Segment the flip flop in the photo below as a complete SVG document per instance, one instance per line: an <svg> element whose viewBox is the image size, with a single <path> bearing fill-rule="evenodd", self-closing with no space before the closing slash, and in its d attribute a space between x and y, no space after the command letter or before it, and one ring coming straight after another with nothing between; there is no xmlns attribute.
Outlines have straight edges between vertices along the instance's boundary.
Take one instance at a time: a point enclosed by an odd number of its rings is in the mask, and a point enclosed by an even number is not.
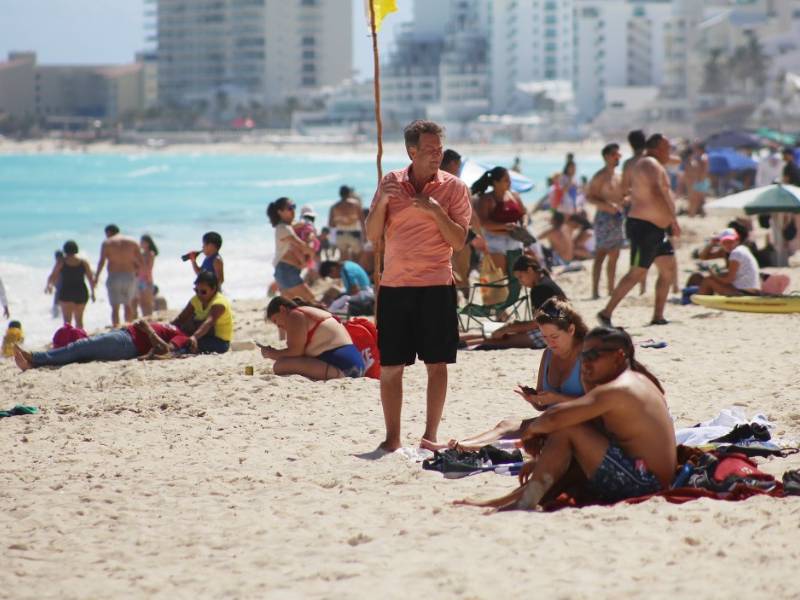
<svg viewBox="0 0 800 600"><path fill-rule="evenodd" d="M639 343L640 348L652 348L659 349L664 348L668 345L666 341L660 340L649 339Z"/></svg>
<svg viewBox="0 0 800 600"><path fill-rule="evenodd" d="M652 325L668 325L669 321L663 318L659 318L661 319L654 319L649 323Z"/></svg>
<svg viewBox="0 0 800 600"><path fill-rule="evenodd" d="M596 316L596 317L602 326L609 327L613 327L610 317L607 317L600 312L598 312Z"/></svg>

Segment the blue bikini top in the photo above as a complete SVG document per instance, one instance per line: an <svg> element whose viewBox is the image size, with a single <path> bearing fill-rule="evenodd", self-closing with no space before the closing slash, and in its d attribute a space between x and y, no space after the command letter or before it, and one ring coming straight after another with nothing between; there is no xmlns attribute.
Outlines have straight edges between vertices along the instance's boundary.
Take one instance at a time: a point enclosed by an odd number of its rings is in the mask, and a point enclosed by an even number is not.
<svg viewBox="0 0 800 600"><path fill-rule="evenodd" d="M558 393L569 396L578 397L585 395L585 391L580 378L581 364L581 358L579 356L566 380L560 386L556 387L549 384L549 369L552 356L552 352L549 348L545 350L545 357L543 385L543 390Z"/></svg>

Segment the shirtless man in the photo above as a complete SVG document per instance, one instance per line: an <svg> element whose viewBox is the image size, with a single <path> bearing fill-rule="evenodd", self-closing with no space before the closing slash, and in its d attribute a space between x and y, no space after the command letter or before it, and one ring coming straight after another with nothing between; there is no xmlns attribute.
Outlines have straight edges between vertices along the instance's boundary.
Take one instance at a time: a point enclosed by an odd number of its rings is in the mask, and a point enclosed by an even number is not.
<svg viewBox="0 0 800 600"><path fill-rule="evenodd" d="M137 283L136 276L142 262L142 258L138 242L134 239L120 234L119 229L116 225L110 224L105 229L106 240L102 244L94 282L97 285L103 268L108 261L108 274L106 284L110 302L112 306L112 325L116 328L119 324L119 306L124 305L124 317L126 322L132 322L135 318L135 302L137 291Z"/></svg>
<svg viewBox="0 0 800 600"><path fill-rule="evenodd" d="M698 143L693 146L684 173L686 190L688 201L688 216L693 217L699 215L704 215L704 205L707 195L710 190L710 182L708 178L709 166L708 158L703 145Z"/></svg>
<svg viewBox="0 0 800 600"><path fill-rule="evenodd" d="M621 185L622 189L624 213L626 217L630 208L630 177L632 168L645 153L646 138L645 133L641 130L633 130L629 132L627 139L633 153L631 157L625 160L622 167L622 181ZM646 278L641 282L639 292L642 296L646 291Z"/></svg>
<svg viewBox="0 0 800 600"><path fill-rule="evenodd" d="M340 200L330 208L329 219L329 226L335 234L335 245L340 251L340 260L350 260L357 261L363 247L364 231L364 219L360 200L353 195L353 190L349 187L344 185L339 188Z"/></svg>
<svg viewBox="0 0 800 600"><path fill-rule="evenodd" d="M621 178L615 171L621 157L618 144L609 144L601 151L606 166L597 172L590 181L586 196L587 201L596 206L594 228L596 244L592 275L592 299L599 299L599 283L604 260L608 256L607 273L609 296L613 291L615 283L616 266L620 250L624 242L623 223L623 192Z"/></svg>
<svg viewBox="0 0 800 600"><path fill-rule="evenodd" d="M670 144L668 139L658 133L651 135L646 144L646 155L631 168L631 206L626 224L626 232L631 244L630 253L630 271L619 281L606 307L596 315L602 324L610 325L614 309L634 286L645 279L649 268L654 262L658 270L652 325L667 325L663 312L670 287L674 279L676 266L673 248L668 237L668 230L671 226L671 235L680 236L680 229L675 214L675 205L671 193L668 176L664 166L670 159Z"/></svg>
<svg viewBox="0 0 800 600"><path fill-rule="evenodd" d="M629 498L655 493L670 486L676 471L676 444L673 426L660 383L648 370L635 360L632 340L625 330L601 327L591 330L583 344L581 373L585 385L590 391L582 397L549 406L540 417L533 420L521 434L527 448L542 447L538 459L525 464L519 475L520 487L507 496L489 501L460 500L455 503L504 509L534 509L548 493L551 498L561 490L552 488L566 473L572 461L576 461L588 480L588 488L601 503L613 503ZM530 395L529 402L535 402L535 397Z"/></svg>

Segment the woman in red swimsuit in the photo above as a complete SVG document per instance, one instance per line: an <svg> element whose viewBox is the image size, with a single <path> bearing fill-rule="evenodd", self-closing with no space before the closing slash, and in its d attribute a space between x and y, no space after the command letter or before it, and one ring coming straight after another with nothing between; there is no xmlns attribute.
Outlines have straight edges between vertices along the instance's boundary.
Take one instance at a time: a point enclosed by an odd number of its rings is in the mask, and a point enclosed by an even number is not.
<svg viewBox="0 0 800 600"><path fill-rule="evenodd" d="M361 354L354 344L346 328L327 311L310 306L306 306L279 296L272 299L267 308L267 319L286 333L287 347L283 349L277 349L270 346L261 346L262 357L276 360L273 368L275 375L302 375L313 380L324 380L346 377L363 377L365 370L365 365Z"/></svg>
<svg viewBox="0 0 800 600"><path fill-rule="evenodd" d="M506 253L511 250L522 249L524 245L510 236L510 232L519 225L524 225L527 216L527 212L518 194L510 190L511 180L507 169L498 166L488 171L472 185L471 192L480 195L477 205L477 210L491 258L495 265L507 273L507 266ZM493 188L490 193L485 192L489 187Z"/></svg>

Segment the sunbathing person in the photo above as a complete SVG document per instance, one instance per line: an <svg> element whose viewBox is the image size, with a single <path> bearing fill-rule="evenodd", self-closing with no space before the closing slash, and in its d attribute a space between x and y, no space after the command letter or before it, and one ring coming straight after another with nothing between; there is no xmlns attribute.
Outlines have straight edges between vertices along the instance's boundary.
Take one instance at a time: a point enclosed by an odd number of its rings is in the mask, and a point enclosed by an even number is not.
<svg viewBox="0 0 800 600"><path fill-rule="evenodd" d="M23 370L45 366L60 366L77 362L128 360L153 353L158 354L166 354L180 342L183 333L172 324L162 323L149 323L140 320L127 327L77 340L63 347L43 352L27 352L16 346L14 355L17 366Z"/></svg>
<svg viewBox="0 0 800 600"><path fill-rule="evenodd" d="M584 395L585 390L581 376L581 362L580 353L588 328L580 316L568 302L554 298L547 301L535 315L535 319L548 346L542 355L534 395L521 386L515 391L538 411L546 410L549 406L570 400ZM446 444L432 444L423 440L422 447L432 450L440 450L448 447L460 450L475 450L502 438L511 439L519 438L521 433L533 419L523 419L510 417L501 421L493 428L480 434L461 440L452 439Z"/></svg>
<svg viewBox="0 0 800 600"><path fill-rule="evenodd" d="M546 343L537 322L534 320L509 323L496 330L487 338L480 334L462 334L461 341L467 343L481 343L476 349L487 350L510 348L524 348L541 349L546 347ZM518 279L523 286L530 289L530 302L534 311L538 311L545 302L553 297L566 300L566 296L563 291L552 279L549 272L533 257L528 255L522 255L515 262L512 268L513 275Z"/></svg>
<svg viewBox="0 0 800 600"><path fill-rule="evenodd" d="M215 273L210 271L201 271L195 281L195 295L172 323L184 331L192 332L188 340L189 350L193 353L226 353L229 349L233 331L233 321L232 308L229 301L219 290L219 284Z"/></svg>
<svg viewBox="0 0 800 600"><path fill-rule="evenodd" d="M487 501L459 500L457 504L494 507L500 509L534 509L547 494L549 498L559 492L558 484L574 460L586 477L588 488L601 503L613 503L629 498L655 493L668 487L672 481L676 470L676 446L674 430L660 383L647 369L635 360L632 339L623 329L599 327L589 332L584 342L582 354L582 375L590 391L582 397L555 405L527 424L522 435L528 449L542 441L539 457L526 463L519 475L520 487L504 497Z"/></svg>
<svg viewBox="0 0 800 600"><path fill-rule="evenodd" d="M353 344L350 336L345 327L328 312L318 308L302 304L301 299L289 300L279 296L272 299L267 307L266 318L286 333L287 349L277 349L270 346L261 346L262 357L274 360L273 370L276 375L301 375L313 380L326 381L330 379L349 377L353 378L362 377L365 372L365 365L361 353Z"/></svg>

